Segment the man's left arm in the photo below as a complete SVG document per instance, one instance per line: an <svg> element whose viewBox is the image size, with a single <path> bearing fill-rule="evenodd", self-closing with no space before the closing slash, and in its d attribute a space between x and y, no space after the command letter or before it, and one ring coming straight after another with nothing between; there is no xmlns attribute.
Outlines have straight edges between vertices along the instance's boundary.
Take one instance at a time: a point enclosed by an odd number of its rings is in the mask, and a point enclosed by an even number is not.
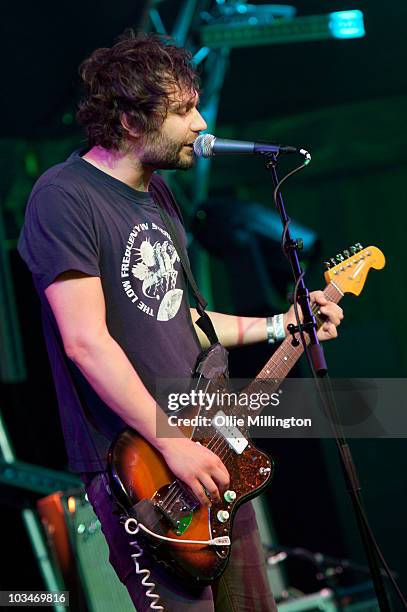
<svg viewBox="0 0 407 612"><path fill-rule="evenodd" d="M266 341L268 337L266 318L262 317L242 317L234 315L230 315L214 312L208 312L219 339L220 343L226 347L232 347ZM318 332L318 338L322 341L331 339L337 337L337 328L344 316L341 308L336 304L327 300L322 290L310 293L311 302L319 305L319 309L326 319ZM207 338L196 324L199 315L195 309L191 308L191 316L202 347L205 348L209 345ZM296 324L295 313L292 305L287 312L283 315L283 327L287 335L287 326L291 323Z"/></svg>

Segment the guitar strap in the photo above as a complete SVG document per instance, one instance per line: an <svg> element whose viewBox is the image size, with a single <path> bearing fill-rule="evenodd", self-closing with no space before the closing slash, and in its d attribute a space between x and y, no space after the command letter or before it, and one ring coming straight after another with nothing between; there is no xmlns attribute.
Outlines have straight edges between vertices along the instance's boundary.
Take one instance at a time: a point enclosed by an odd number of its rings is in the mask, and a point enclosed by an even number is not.
<svg viewBox="0 0 407 612"><path fill-rule="evenodd" d="M174 208L181 218L180 212L171 192L167 187L163 181L157 182L153 186L153 191L156 196L156 200L162 220L172 240L180 259L185 276L188 281L195 298L197 310L200 316L196 323L205 334L211 345L220 344L217 335L211 320L205 310L207 303L199 290L191 269L188 258L178 238L178 231L172 219L165 209L163 203L170 197Z"/></svg>

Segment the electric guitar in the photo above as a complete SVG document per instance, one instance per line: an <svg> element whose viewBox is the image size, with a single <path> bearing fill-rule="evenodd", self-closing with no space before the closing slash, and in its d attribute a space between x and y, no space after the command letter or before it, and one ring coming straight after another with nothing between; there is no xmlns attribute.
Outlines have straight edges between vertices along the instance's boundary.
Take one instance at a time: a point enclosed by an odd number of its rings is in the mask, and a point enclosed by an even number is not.
<svg viewBox="0 0 407 612"><path fill-rule="evenodd" d="M254 446L246 429L239 428L236 435L227 434L222 428L211 426L203 428L199 427L183 428L184 434L206 446L220 457L230 473L230 487L219 504L214 502L210 508L201 506L189 488L169 471L161 454L134 430L128 429L121 433L110 449L108 466L112 488L119 502L129 516L134 517L143 529L139 531L148 543L154 557L182 578L196 581L200 584L209 584L219 577L226 567L230 552L230 540L234 516L239 506L259 494L270 484L273 471L273 460ZM345 293L360 295L370 268L381 269L385 264L384 254L375 246L363 248L358 244L329 261L325 275L327 284L324 293L328 300L338 303ZM266 384L268 394L275 383L276 390L304 351L297 333L285 338L249 387L259 389L259 385ZM221 379L208 381L208 391L225 388L225 381ZM209 410L205 407L205 417L212 419L220 410L215 407ZM319 327L323 321L318 310L318 305L313 305L313 312ZM191 407L182 416L196 416L201 408ZM237 413L235 408L221 408L226 412Z"/></svg>

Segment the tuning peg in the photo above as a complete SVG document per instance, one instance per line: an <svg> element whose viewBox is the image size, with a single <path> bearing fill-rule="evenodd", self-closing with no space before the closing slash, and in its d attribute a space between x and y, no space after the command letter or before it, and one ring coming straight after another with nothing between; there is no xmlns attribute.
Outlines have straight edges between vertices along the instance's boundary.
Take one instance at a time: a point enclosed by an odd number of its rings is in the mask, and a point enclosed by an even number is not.
<svg viewBox="0 0 407 612"><path fill-rule="evenodd" d="M346 248L343 252L343 254L345 258L349 258L350 256L350 251L347 249Z"/></svg>
<svg viewBox="0 0 407 612"><path fill-rule="evenodd" d="M335 258L331 258L330 261L332 266L336 266L337 264L337 260L336 262Z"/></svg>
<svg viewBox="0 0 407 612"><path fill-rule="evenodd" d="M357 251L357 250L356 246L351 246L349 249L352 255L354 255Z"/></svg>
<svg viewBox="0 0 407 612"><path fill-rule="evenodd" d="M337 262L339 263L345 260L344 259L344 258L342 254L337 254L336 257Z"/></svg>
<svg viewBox="0 0 407 612"><path fill-rule="evenodd" d="M361 251L363 248L363 247L360 243L356 243L355 246L357 250L357 251Z"/></svg>
<svg viewBox="0 0 407 612"><path fill-rule="evenodd" d="M329 270L332 266L331 262L329 261L324 261L324 265L327 270Z"/></svg>

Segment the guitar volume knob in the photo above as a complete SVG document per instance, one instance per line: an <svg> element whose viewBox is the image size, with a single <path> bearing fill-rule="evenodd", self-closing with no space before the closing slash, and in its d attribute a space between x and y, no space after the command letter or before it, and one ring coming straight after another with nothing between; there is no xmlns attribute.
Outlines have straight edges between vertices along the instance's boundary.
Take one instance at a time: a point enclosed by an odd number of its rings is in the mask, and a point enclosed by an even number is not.
<svg viewBox="0 0 407 612"><path fill-rule="evenodd" d="M231 490L227 490L224 494L224 498L227 503L231 503L231 502L235 501L236 497L237 496L235 491Z"/></svg>
<svg viewBox="0 0 407 612"><path fill-rule="evenodd" d="M226 522L229 518L229 512L225 510L219 510L217 513L217 517L218 521L222 523Z"/></svg>

